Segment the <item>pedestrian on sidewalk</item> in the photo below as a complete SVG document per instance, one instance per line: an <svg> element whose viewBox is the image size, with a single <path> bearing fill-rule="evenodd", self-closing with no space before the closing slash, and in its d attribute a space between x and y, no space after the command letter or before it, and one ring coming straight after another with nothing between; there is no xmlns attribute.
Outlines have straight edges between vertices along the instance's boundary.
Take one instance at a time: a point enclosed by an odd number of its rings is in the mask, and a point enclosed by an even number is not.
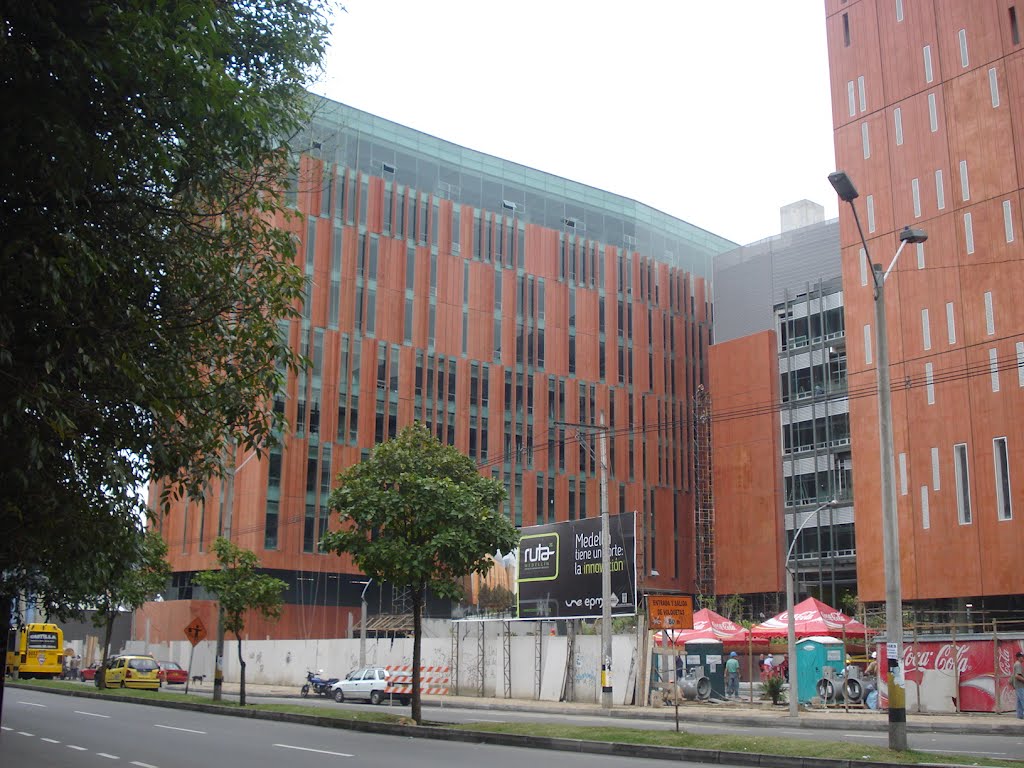
<svg viewBox="0 0 1024 768"><path fill-rule="evenodd" d="M739 698L739 669L740 667L736 652L732 651L725 665L725 670L727 679L726 686L726 698L730 697Z"/></svg>
<svg viewBox="0 0 1024 768"><path fill-rule="evenodd" d="M1019 719L1024 719L1024 652L1017 651L1013 668L1013 684L1016 696L1016 717Z"/></svg>

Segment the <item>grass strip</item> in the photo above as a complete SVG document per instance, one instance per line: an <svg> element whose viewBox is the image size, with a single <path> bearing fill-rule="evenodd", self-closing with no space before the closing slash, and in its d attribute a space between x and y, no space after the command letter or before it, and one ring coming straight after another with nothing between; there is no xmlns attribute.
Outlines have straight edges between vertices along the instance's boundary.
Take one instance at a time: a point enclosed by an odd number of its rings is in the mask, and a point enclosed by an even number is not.
<svg viewBox="0 0 1024 768"><path fill-rule="evenodd" d="M228 709L238 709L238 693L230 694L218 702L213 701L209 694L197 693L184 694L184 686L170 691L163 689L157 691L126 688L112 688L100 689L91 684L84 684L71 681L49 680L18 680L17 684L52 690L63 690L126 698L136 698L146 700L219 706ZM247 702L245 710L297 714L352 721L399 724L409 719L385 712L370 712L341 706L327 707L293 704L268 704Z"/></svg>
<svg viewBox="0 0 1024 768"><path fill-rule="evenodd" d="M1024 766L1024 761L1017 761L918 751L894 752L887 748L854 743L768 736L746 736L723 734L696 734L671 730L643 730L615 727L530 723L472 723L446 726L471 731L630 744L675 747L796 757L865 760L891 763L895 765L929 763L943 763L974 766Z"/></svg>

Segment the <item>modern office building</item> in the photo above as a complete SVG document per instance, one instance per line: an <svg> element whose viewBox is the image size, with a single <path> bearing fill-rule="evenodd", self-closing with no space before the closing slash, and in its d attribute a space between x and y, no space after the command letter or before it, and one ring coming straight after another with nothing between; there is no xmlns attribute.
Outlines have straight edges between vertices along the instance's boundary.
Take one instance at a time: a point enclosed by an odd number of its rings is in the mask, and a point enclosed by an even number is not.
<svg viewBox="0 0 1024 768"><path fill-rule="evenodd" d="M1021 11L1012 0L827 0L827 26L837 167L847 173L861 195L855 201L870 254L865 253L849 205L841 204L840 223L850 391L866 395L850 398L850 430L853 453L858 590L863 600L882 601L885 595L880 504L879 428L875 380L876 353L871 262L887 268L897 250L899 230L908 225L926 230L928 241L905 249L885 284L891 366L895 469L903 598L917 610L973 608L975 617L1020 607L1024 573L1014 566L1024 546L1024 433L1021 428L1024 411L1024 258L1021 191L1024 166L1024 47L1021 42Z"/></svg>
<svg viewBox="0 0 1024 768"><path fill-rule="evenodd" d="M464 452L508 488L507 514L519 526L596 516L600 511L597 435L602 419L609 431L609 510L638 512L639 589L694 591L694 463L690 425L695 391L707 381L707 352L711 331L710 279L712 257L735 244L638 202L471 150L325 99L300 141L303 151L285 199L301 216L289 224L300 241L299 257L309 285L299 318L281 327L296 348L311 359L312 367L288 378L286 394L276 402L291 425L280 446L261 458L238 453L233 494L215 484L204 497L178 505L163 523L174 573L171 592L145 608L154 641L177 635L194 614L212 618L212 605L190 586L192 573L212 566L211 541L229 526L233 541L258 553L263 565L288 583L284 616L276 626L253 622L252 637L345 637L358 617L363 590L374 612L402 613L403 596L385 585L367 585L348 558L319 553L318 539L331 524L326 501L337 474L416 419L427 424L440 439ZM432 602L427 610L438 617L451 607Z"/></svg>
<svg viewBox="0 0 1024 768"><path fill-rule="evenodd" d="M715 306L714 343L710 350L716 538L716 592L742 595L754 614L775 612L784 583L783 559L798 530L793 560L797 591L837 606L844 595L856 593L851 454L846 379L846 352L838 220L823 221L822 207L804 201L782 208L783 233L715 257L714 268ZM834 498L836 505L822 508Z"/></svg>

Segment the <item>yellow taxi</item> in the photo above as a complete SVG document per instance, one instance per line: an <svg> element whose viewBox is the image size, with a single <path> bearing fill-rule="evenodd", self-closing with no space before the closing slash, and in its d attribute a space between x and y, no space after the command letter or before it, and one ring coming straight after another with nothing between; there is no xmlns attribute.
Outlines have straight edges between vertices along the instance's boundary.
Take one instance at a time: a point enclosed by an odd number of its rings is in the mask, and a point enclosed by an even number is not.
<svg viewBox="0 0 1024 768"><path fill-rule="evenodd" d="M105 676L105 683L107 687L132 688L158 690L160 686L159 671L159 666L157 662L152 656L142 655L124 655L114 657L108 661L108 665L104 672Z"/></svg>

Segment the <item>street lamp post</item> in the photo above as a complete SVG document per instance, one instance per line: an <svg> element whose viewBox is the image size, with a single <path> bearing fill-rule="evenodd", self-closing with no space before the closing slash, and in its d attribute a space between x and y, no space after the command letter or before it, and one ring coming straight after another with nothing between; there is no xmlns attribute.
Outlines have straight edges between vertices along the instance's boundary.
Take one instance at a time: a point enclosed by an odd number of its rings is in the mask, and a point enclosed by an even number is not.
<svg viewBox="0 0 1024 768"><path fill-rule="evenodd" d="M884 287L885 280L893 269L905 245L924 242L928 236L923 230L904 227L899 234L900 244L891 263L884 272L880 264L871 264L874 292L876 363L880 437L882 531L886 603L886 632L887 642L889 749L907 751L905 690L902 665L903 643L902 604L898 521L896 507L890 374ZM829 175L829 180L841 199L850 205L865 254L870 264L869 251L853 200L860 195L845 172L838 171Z"/></svg>
<svg viewBox="0 0 1024 768"><path fill-rule="evenodd" d="M799 716L798 699L798 665L795 658L796 646L794 607L795 603L794 594L794 569L791 562L794 549L799 535L805 526L823 509L836 506L836 499L831 499L809 513L801 524L795 529L793 537L785 559L786 579L787 623L787 655L789 674L789 715L795 718Z"/></svg>

